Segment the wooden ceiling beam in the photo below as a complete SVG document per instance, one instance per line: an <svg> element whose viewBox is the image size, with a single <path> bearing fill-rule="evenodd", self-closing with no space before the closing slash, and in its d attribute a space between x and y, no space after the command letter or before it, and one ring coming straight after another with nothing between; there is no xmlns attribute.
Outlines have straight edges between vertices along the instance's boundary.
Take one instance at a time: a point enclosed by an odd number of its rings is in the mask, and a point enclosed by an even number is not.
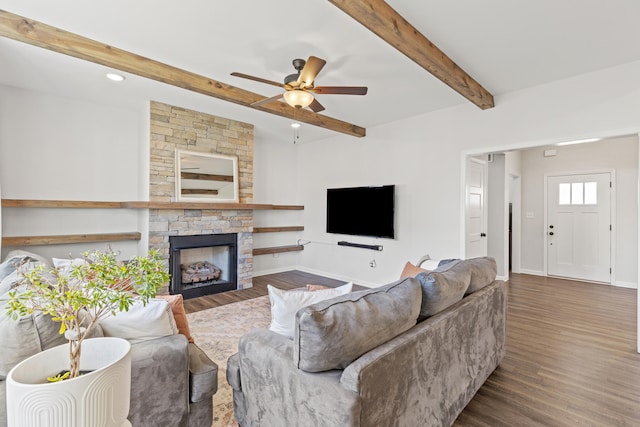
<svg viewBox="0 0 640 427"><path fill-rule="evenodd" d="M460 94L483 110L495 107L492 95L414 27L397 12L383 0L328 0L333 4L408 57Z"/></svg>
<svg viewBox="0 0 640 427"><path fill-rule="evenodd" d="M244 106L356 137L366 136L365 128L303 109L297 110L282 102L274 102L259 106L250 105L267 97L242 89L117 48L99 42L64 30L1 10L0 11L0 36L29 44L122 71Z"/></svg>

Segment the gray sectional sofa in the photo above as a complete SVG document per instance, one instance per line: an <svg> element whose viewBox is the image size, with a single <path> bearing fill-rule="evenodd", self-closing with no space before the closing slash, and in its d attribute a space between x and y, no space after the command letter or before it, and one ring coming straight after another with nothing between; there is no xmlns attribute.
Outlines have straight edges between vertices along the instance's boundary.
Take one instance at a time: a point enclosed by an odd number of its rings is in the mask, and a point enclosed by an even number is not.
<svg viewBox="0 0 640 427"><path fill-rule="evenodd" d="M242 427L267 426L357 426L361 427L394 426L450 426L501 361L505 353L507 284L496 280L496 262L489 257L448 263L429 273L422 273L379 288L356 292L311 305L297 312L294 340L264 329L253 330L241 338L238 352L228 360L227 379L233 388L235 415Z"/></svg>

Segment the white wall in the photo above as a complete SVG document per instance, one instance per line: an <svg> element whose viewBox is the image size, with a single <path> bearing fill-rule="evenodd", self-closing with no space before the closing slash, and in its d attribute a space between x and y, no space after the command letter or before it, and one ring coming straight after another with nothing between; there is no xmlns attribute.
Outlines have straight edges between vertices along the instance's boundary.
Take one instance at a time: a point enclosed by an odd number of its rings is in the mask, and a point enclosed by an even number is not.
<svg viewBox="0 0 640 427"><path fill-rule="evenodd" d="M617 138L586 144L552 147L557 151L557 155L552 157L543 157L543 151L551 147L541 147L522 151L522 179L525 190L523 194L523 213L533 213L533 218L522 217L522 231L524 244L522 248L522 268L526 271L544 275L544 214L545 202L544 198L545 174L568 174L573 172L606 171L611 170L615 171L614 193L616 197L614 202L616 206L614 221L615 226L613 240L616 255L613 265L613 281L625 285L637 285L638 231L638 135L627 137Z"/></svg>
<svg viewBox="0 0 640 427"><path fill-rule="evenodd" d="M497 271L498 277L504 278L508 278L508 262L507 258L508 252L507 240L508 236L508 194L506 166L506 158L505 154L493 154L493 161L488 163L488 180L486 192L486 200L488 205L487 232L487 255L495 258L497 265Z"/></svg>
<svg viewBox="0 0 640 427"><path fill-rule="evenodd" d="M340 136L301 146L298 165L300 183L299 202L305 205L305 239L335 243L341 237L324 233L325 195L326 187L381 184L397 184L397 239L378 241L384 246L384 251L376 254L378 268L369 268L370 251L326 245L312 244L300 255L300 268L342 278L354 279L360 283L381 284L397 278L406 260L416 260L426 252L435 257L453 257L463 255L461 202L463 157L467 154L501 151L543 145L568 140L636 133L640 128L640 61L629 64L496 97L496 108L484 111L468 104L368 129L368 137L361 139ZM357 239L363 243L372 243L370 239Z"/></svg>
<svg viewBox="0 0 640 427"><path fill-rule="evenodd" d="M148 144L148 106L142 106L138 109L127 109L8 87L0 85L0 180L3 190L2 197L8 199L38 199L115 201L148 199ZM21 236L142 231L144 238L142 242L113 242L112 247L127 256L146 251L146 230L140 228L147 213L137 210L87 209L26 209L4 208L2 226L4 236ZM67 257L70 253L75 256L90 248L106 249L106 244L32 246L33 251L46 256ZM1 249L5 252L12 249L6 246Z"/></svg>
<svg viewBox="0 0 640 427"><path fill-rule="evenodd" d="M257 129L254 145L254 203L294 205L298 203L297 198L298 179L297 158L299 145L294 144L289 138L285 138L281 141L270 141L261 137L259 129ZM253 265L253 275L258 276L283 271L294 270L298 262L299 252L287 252L267 255L254 256ZM285 226L304 225L303 219L304 211L296 211L280 210L276 211L264 210L255 210L254 215L254 227ZM277 246L294 245L303 234L299 232L280 232L276 233L253 233L254 248Z"/></svg>

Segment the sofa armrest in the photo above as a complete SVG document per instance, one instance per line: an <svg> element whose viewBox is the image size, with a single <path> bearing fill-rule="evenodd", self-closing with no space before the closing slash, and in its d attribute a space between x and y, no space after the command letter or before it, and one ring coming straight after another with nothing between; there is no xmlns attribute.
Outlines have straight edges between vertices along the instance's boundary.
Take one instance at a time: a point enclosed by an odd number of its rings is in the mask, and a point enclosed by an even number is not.
<svg viewBox="0 0 640 427"><path fill-rule="evenodd" d="M342 371L337 370L315 373L308 373L296 368L293 362L293 341L266 329L256 329L246 334L240 339L238 356L232 356L234 360L230 367L237 372L229 372L228 377L232 379L234 391L242 393L246 410L246 414L236 414L248 425L282 425L284 419L288 425L336 426L341 425L359 425L360 409L360 401L358 395L341 386L340 379Z"/></svg>
<svg viewBox="0 0 640 427"><path fill-rule="evenodd" d="M189 359L187 339L182 335L179 334L141 342L132 345L131 350L132 355L131 402L128 419L136 427L165 425L178 426L186 426L189 410L188 403L189 378L188 369Z"/></svg>
<svg viewBox="0 0 640 427"><path fill-rule="evenodd" d="M226 378L229 385L236 391L242 391L242 386L240 376L240 370L239 353L236 353L228 358L227 363Z"/></svg>
<svg viewBox="0 0 640 427"><path fill-rule="evenodd" d="M189 357L189 374L190 396L190 402L194 403L210 399L216 393L218 386L218 366L205 354L203 350L193 343L189 343L188 347Z"/></svg>

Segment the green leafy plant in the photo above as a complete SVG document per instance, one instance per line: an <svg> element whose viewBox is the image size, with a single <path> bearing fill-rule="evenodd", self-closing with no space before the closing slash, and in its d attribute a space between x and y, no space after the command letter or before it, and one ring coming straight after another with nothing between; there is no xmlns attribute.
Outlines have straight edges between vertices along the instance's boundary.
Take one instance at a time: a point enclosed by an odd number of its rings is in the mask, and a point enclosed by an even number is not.
<svg viewBox="0 0 640 427"><path fill-rule="evenodd" d="M51 377L47 377L47 381L52 382L59 382L64 380L70 378L70 371L67 371L63 373L58 373L58 374Z"/></svg>
<svg viewBox="0 0 640 427"><path fill-rule="evenodd" d="M169 281L169 276L162 258L157 251L151 250L147 257L135 257L126 262L118 262L116 253L110 250L105 252L91 251L83 253L84 262L73 264L66 273L56 269L49 271L42 267L37 267L29 271L21 271L21 290L16 289L9 291L6 314L16 320L21 316L37 312L50 315L54 321L60 322L60 334L64 334L69 341L70 366L69 377L74 378L80 375L80 360L82 343L99 319L107 315L129 310L133 302L140 301L146 305L149 299L155 296L164 283Z"/></svg>

